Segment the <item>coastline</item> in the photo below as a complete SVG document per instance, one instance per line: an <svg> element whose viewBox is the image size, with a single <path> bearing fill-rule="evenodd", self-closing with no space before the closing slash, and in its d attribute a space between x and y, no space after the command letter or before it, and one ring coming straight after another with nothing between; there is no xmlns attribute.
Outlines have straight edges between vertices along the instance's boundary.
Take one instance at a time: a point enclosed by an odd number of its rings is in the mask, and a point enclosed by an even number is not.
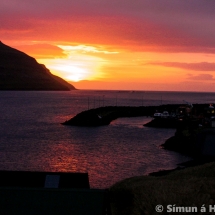
<svg viewBox="0 0 215 215"><path fill-rule="evenodd" d="M161 126L165 128L172 127L176 127L175 135L169 138L165 143L161 145L164 150L171 150L191 157L191 160L187 162L178 164L177 168L170 170L164 170L150 173L146 176L140 176L128 178L117 183L110 187L111 207L114 215L123 214L127 215L140 214L156 214L156 209L157 205L161 205L164 210L162 214L166 214L168 206L181 206L188 207L193 206L199 212L204 204L204 212L210 211L210 205L214 205L215 201L215 192L214 187L215 183L214 179L215 175L215 149L214 151L215 130L213 124L209 124L207 112L204 117L185 117L176 124L171 124L172 120L159 119L155 119L148 123L148 126L155 127L159 127Z"/></svg>

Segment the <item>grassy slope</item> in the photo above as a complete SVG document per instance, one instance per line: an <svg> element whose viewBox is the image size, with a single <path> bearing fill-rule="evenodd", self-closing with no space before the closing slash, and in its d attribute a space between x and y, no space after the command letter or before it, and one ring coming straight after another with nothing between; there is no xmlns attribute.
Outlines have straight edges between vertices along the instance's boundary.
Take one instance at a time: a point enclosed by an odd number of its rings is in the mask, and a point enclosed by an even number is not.
<svg viewBox="0 0 215 215"><path fill-rule="evenodd" d="M154 210L156 205L161 204L165 207L164 213L158 213L160 214L166 214L166 206L170 204L172 205L176 204L176 206L198 206L198 212L204 203L206 207L215 204L215 163L214 162L206 164L200 166L192 167L181 170L175 171L165 176L154 177L152 176L145 176L129 178L117 183L110 188L111 194L111 209L113 213L112 215L117 215L121 214L126 215L141 215L148 214L148 215L159 214ZM212 213L201 213L199 212L194 214L214 214ZM174 213L167 213L170 214L176 214Z"/></svg>

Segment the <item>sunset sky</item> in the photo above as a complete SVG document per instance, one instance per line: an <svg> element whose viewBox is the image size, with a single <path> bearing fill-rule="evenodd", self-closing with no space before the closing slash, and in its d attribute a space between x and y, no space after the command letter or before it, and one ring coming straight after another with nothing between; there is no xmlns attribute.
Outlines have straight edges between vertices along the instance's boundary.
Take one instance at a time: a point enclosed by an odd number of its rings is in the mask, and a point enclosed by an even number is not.
<svg viewBox="0 0 215 215"><path fill-rule="evenodd" d="M0 40L5 44L23 51L36 59L40 63L45 64L50 71L70 82L78 89L107 89L130 90L157 90L180 91L215 91L215 0L209 0L82 0L1 0L0 5Z"/></svg>

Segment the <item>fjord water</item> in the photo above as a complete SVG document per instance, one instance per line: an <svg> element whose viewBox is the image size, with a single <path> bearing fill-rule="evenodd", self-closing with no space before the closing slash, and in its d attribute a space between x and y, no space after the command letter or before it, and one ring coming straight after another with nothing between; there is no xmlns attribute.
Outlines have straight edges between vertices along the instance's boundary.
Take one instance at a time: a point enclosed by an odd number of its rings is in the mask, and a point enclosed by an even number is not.
<svg viewBox="0 0 215 215"><path fill-rule="evenodd" d="M118 181L129 177L147 174L157 170L175 168L177 164L189 160L189 158L178 153L162 149L160 146L168 138L174 135L175 129L169 129L147 128L142 125L152 119L148 117L122 118L113 121L109 126L95 127L91 128L66 126L59 124L69 119L81 111L102 106L113 105L137 106L146 105L154 105L191 102L189 103L213 103L215 100L215 94L211 93L158 92L124 91L86 91L79 90L75 91L64 92L18 91L0 91L0 117L1 121L0 132L0 170L50 171L77 172L89 172L90 187L95 188L107 188Z"/></svg>

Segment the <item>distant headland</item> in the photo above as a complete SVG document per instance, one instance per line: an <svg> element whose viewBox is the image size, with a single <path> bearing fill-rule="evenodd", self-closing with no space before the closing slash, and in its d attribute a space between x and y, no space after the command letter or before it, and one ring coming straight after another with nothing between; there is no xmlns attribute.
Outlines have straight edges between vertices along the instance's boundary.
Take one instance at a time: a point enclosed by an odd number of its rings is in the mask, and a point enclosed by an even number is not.
<svg viewBox="0 0 215 215"><path fill-rule="evenodd" d="M62 91L66 91L73 90L76 88L67 82L63 79L59 77L54 75L43 65L38 63L34 58L29 56L23 52L8 46L4 44L0 41L0 90L27 90Z"/></svg>

